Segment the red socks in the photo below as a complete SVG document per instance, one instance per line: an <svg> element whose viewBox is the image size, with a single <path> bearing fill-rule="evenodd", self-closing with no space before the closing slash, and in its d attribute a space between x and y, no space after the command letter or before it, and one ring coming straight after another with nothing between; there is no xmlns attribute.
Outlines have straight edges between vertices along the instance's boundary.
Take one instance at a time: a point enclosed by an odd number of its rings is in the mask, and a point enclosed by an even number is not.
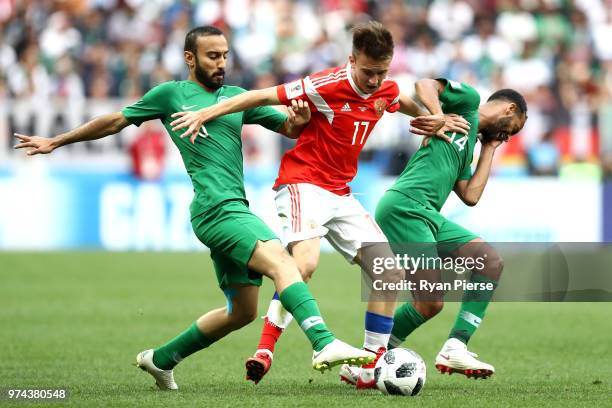
<svg viewBox="0 0 612 408"><path fill-rule="evenodd" d="M266 349L270 351L270 352L274 352L274 349L277 342L284 329L277 326L273 323L269 321L266 316L264 321L265 321L261 336L259 346L258 344L258 349Z"/></svg>

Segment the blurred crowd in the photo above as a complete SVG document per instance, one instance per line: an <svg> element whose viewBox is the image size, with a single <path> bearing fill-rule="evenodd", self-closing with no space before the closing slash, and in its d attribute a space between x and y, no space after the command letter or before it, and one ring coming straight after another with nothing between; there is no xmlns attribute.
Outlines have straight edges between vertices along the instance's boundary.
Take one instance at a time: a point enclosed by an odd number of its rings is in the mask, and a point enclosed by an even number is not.
<svg viewBox="0 0 612 408"><path fill-rule="evenodd" d="M0 0L0 102L31 99L39 102L59 97L74 100L118 98L135 99L159 82L186 77L182 48L186 32L195 25L213 24L223 29L231 43L231 58L226 83L251 89L279 84L320 69L345 63L350 49L350 26L358 21L377 19L390 29L397 45L390 73L408 93L415 79L423 77L447 77L473 84L485 98L496 89L509 86L522 92L528 101L529 119L522 133L505 146L496 168L497 173L599 177L612 174L612 0L321 0L317 1L251 0ZM414 147L406 123L381 126L379 139L363 157L394 172L394 158L409 156ZM257 154L257 144L247 141L247 154Z"/></svg>

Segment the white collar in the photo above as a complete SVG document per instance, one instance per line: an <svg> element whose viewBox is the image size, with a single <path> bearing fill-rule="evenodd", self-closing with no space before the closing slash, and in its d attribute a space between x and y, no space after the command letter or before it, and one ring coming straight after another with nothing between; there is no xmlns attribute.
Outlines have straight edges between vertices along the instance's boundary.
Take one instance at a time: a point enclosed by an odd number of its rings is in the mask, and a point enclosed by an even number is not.
<svg viewBox="0 0 612 408"><path fill-rule="evenodd" d="M355 83L352 77L352 69L349 61L346 66L348 80L352 88L360 97L364 99L368 99L372 94L367 94L361 91Z"/></svg>

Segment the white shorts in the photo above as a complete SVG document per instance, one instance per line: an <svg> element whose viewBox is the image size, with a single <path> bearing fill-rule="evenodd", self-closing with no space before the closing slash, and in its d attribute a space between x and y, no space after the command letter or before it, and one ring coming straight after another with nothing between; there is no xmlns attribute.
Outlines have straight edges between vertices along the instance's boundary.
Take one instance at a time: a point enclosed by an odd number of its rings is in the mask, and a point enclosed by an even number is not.
<svg viewBox="0 0 612 408"><path fill-rule="evenodd" d="M275 201L282 228L282 238L283 244L287 245L293 242L319 237L325 237L336 250L352 263L359 249L370 243L389 242L375 221L356 198L352 195L339 196L315 185L301 183L282 186L276 195Z"/></svg>

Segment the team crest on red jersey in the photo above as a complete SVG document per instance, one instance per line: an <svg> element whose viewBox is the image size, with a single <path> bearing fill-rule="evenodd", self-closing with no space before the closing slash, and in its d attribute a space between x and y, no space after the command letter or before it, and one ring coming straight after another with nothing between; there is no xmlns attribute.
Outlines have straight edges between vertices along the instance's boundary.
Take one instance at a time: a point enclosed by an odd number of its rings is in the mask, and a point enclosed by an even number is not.
<svg viewBox="0 0 612 408"><path fill-rule="evenodd" d="M381 117L388 106L388 103L383 98L379 98L375 101L374 106L375 110L378 117Z"/></svg>

